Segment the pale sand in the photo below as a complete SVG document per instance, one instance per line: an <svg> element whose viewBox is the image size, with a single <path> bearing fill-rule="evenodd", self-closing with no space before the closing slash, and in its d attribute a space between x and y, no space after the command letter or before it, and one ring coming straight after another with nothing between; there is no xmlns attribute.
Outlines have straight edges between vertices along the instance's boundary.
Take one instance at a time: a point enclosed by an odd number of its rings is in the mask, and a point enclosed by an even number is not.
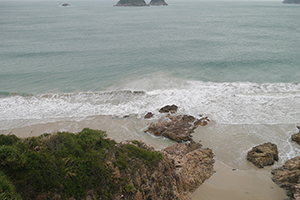
<svg viewBox="0 0 300 200"><path fill-rule="evenodd" d="M287 199L284 189L277 186L271 179L271 175L270 170L262 169L264 170L235 170L225 165L220 161L216 161L214 168L216 172L213 176L204 182L192 195L192 200L282 200Z"/></svg>
<svg viewBox="0 0 300 200"><path fill-rule="evenodd" d="M213 174L211 178L205 181L192 195L192 200L276 200L282 200L287 198L283 189L278 187L271 179L270 169L257 170L253 169L249 170L234 170L217 160L214 166L216 173ZM96 117L91 117L81 121L65 121L35 125L8 130L0 130L0 134L14 134L20 137L40 136L43 133L54 133L60 131L78 132L87 127L95 129L105 130L110 138L112 138L119 142L125 140L135 139L142 140L152 145L157 149L161 149L169 145L173 144L173 142L161 138L153 137L147 134L143 133L142 129L150 122L146 120L139 120L133 117L121 119L110 117L112 116L98 116Z"/></svg>

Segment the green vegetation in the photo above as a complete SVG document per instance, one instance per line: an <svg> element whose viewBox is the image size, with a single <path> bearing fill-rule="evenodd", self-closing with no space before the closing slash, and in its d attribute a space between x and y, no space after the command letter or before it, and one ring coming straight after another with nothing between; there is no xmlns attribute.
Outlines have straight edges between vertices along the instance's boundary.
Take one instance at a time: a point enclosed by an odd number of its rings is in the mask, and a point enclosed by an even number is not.
<svg viewBox="0 0 300 200"><path fill-rule="evenodd" d="M19 196L15 191L15 188L13 184L9 181L2 171L0 171L0 199L3 200L21 200L20 194Z"/></svg>
<svg viewBox="0 0 300 200"><path fill-rule="evenodd" d="M142 148L139 142L135 140L134 145L129 144L121 145L112 140L104 138L108 135L103 131L85 128L77 134L65 132L60 132L56 134L44 134L39 137L34 137L23 139L22 140L13 135L5 136L0 134L0 190L1 194L0 199L20 199L14 190L24 199L35 199L44 195L49 199L59 194L63 200L72 197L79 199L85 199L88 191L93 190L98 199L112 199L113 195L121 190L126 193L131 193L136 190L134 186L129 183L126 178L113 178L114 167L108 163L111 163L121 171L125 171L129 167L136 167L140 164L155 165L164 158L162 154ZM139 160L138 164L132 165L133 160Z"/></svg>

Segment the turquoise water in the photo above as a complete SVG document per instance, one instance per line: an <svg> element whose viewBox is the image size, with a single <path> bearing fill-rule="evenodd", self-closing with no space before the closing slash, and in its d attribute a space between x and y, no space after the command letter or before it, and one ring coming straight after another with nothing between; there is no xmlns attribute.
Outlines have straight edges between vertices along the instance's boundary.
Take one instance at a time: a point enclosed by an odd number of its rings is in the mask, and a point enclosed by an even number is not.
<svg viewBox="0 0 300 200"><path fill-rule="evenodd" d="M260 2L256 1L250 2L169 1L169 6L155 7L114 7L115 1L70 1L71 7L61 7L59 1L1 1L0 24L0 123L3 130L19 126L21 124L43 122L100 115L120 115L135 114L142 117L147 111L156 111L159 107L173 103L179 105L181 113L208 115L218 123L225 124L263 124L298 123L300 116L300 70L299 5L286 5L273 1Z"/></svg>

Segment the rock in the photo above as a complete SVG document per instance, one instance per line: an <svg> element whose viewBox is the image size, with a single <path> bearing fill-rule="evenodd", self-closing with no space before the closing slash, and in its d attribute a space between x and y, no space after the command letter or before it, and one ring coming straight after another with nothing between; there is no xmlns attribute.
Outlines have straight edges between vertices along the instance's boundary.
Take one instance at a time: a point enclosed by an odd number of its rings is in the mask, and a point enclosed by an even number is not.
<svg viewBox="0 0 300 200"><path fill-rule="evenodd" d="M293 134L291 138L293 138L291 139L299 144L300 144L300 126L296 126L298 129L298 133Z"/></svg>
<svg viewBox="0 0 300 200"><path fill-rule="evenodd" d="M63 6L70 6L70 4L65 3L63 4L61 5Z"/></svg>
<svg viewBox="0 0 300 200"><path fill-rule="evenodd" d="M147 119L151 118L155 115L151 112L148 112L145 116L144 118Z"/></svg>
<svg viewBox="0 0 300 200"><path fill-rule="evenodd" d="M145 132L147 132L153 134L157 136L163 136L176 141L179 142L188 141L192 141L192 137L191 135L196 128L200 125L203 126L207 124L209 120L209 119L205 118L197 119L194 117L189 115L185 115L171 116L170 114L165 117L161 119L156 123L150 123L150 124Z"/></svg>
<svg viewBox="0 0 300 200"><path fill-rule="evenodd" d="M203 149L201 144L193 142L189 143L190 144L179 143L161 150L164 157L160 162L154 165L152 164L141 163L140 159L131 160L129 167L120 171L122 179L129 180L136 190L130 194L113 194L115 195L113 199L118 199L116 198L124 195L123 199L168 199L189 200L190 198L189 194L192 192L201 184L213 174L214 155L210 149ZM154 148L141 141L135 141L125 141L119 144L120 146L131 144L150 150L154 150Z"/></svg>
<svg viewBox="0 0 300 200"><path fill-rule="evenodd" d="M117 4L114 6L126 6L124 7L131 6L148 6L144 0L119 0Z"/></svg>
<svg viewBox="0 0 300 200"><path fill-rule="evenodd" d="M151 0L149 4L150 5L160 6L161 5L169 5L163 0Z"/></svg>
<svg viewBox="0 0 300 200"><path fill-rule="evenodd" d="M285 0L281 3L288 4L300 4L300 0Z"/></svg>
<svg viewBox="0 0 300 200"><path fill-rule="evenodd" d="M207 179L213 174L213 166L214 162L213 157L214 155L210 149L202 149L202 145L198 143L192 142L188 144L180 143L168 147L162 150L165 157L173 161L175 165L177 174L181 180L180 185L184 191L192 192Z"/></svg>
<svg viewBox="0 0 300 200"><path fill-rule="evenodd" d="M297 199L298 199L300 195L300 190L299 192L300 186L300 156L299 156L285 162L283 166L273 170L271 172L273 176L272 179L275 183L286 190L286 194L292 198Z"/></svg>
<svg viewBox="0 0 300 200"><path fill-rule="evenodd" d="M171 105L167 105L163 107L158 111L161 113L169 113L169 112L173 114L177 112L178 107L177 106L173 104L174 105L169 106Z"/></svg>
<svg viewBox="0 0 300 200"><path fill-rule="evenodd" d="M275 161L278 161L278 152L277 147L276 145L269 142L270 143L265 143L252 148L252 150L248 152L247 156L247 160L251 162L259 168L263 168L264 166L273 165Z"/></svg>

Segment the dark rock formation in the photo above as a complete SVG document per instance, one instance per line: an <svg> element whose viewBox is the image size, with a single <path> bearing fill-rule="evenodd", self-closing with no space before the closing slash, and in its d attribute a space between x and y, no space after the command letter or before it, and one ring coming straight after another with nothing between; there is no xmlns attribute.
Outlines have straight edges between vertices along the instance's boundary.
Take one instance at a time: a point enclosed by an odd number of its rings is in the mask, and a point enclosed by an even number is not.
<svg viewBox="0 0 300 200"><path fill-rule="evenodd" d="M67 3L63 3L65 4L62 4L62 6L69 6L71 5Z"/></svg>
<svg viewBox="0 0 300 200"><path fill-rule="evenodd" d="M285 163L282 167L272 170L272 176L273 174L272 180L281 187L285 189L286 190L286 194L292 198L290 199L294 199L299 200L300 198L300 157L296 157L292 159L285 162Z"/></svg>
<svg viewBox="0 0 300 200"><path fill-rule="evenodd" d="M191 135L196 128L200 125L203 126L207 124L209 120L209 119L205 118L197 119L193 116L185 115L172 116L169 114L165 118L161 119L156 123L150 123L147 130L144 132L148 132L157 136L163 136L169 138L178 142L187 141L192 141L192 137Z"/></svg>
<svg viewBox="0 0 300 200"><path fill-rule="evenodd" d="M169 113L169 112L173 114L177 112L178 107L177 106L173 104L174 105L169 106L171 105L167 105L163 107L158 111L161 113Z"/></svg>
<svg viewBox="0 0 300 200"><path fill-rule="evenodd" d="M114 6L126 6L124 7L129 6L148 6L144 0L119 0L117 4Z"/></svg>
<svg viewBox="0 0 300 200"><path fill-rule="evenodd" d="M281 3L288 4L300 4L300 0L285 0Z"/></svg>
<svg viewBox="0 0 300 200"><path fill-rule="evenodd" d="M299 144L300 144L300 126L296 126L298 129L298 133L293 134L291 138L293 138L291 139Z"/></svg>
<svg viewBox="0 0 300 200"><path fill-rule="evenodd" d="M146 119L152 118L154 115L152 112L148 112L144 117Z"/></svg>
<svg viewBox="0 0 300 200"><path fill-rule="evenodd" d="M251 162L259 168L263 168L264 166L273 165L275 161L278 161L278 152L277 147L276 145L269 142L270 143L265 143L252 148L252 150L248 152L247 156L247 160Z"/></svg>
<svg viewBox="0 0 300 200"><path fill-rule="evenodd" d="M150 0L152 1L148 4L151 5L159 6L162 5L169 5L163 0Z"/></svg>

